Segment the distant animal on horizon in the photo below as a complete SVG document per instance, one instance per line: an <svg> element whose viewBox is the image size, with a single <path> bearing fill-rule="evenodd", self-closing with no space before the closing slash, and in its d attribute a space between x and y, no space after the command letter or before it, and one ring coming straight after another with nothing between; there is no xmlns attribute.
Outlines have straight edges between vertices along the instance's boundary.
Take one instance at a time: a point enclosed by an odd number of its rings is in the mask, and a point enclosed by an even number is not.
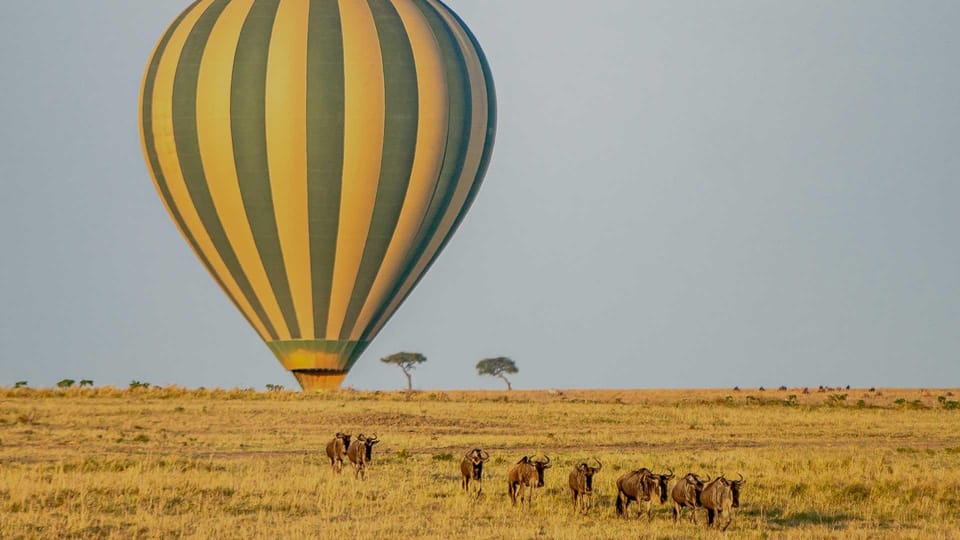
<svg viewBox="0 0 960 540"><path fill-rule="evenodd" d="M696 523L696 509L702 505L701 496L705 483L695 473L688 473L681 478L673 488L671 494L674 503L673 516L676 523L679 519L683 509L689 507L691 510L691 519L694 524ZM707 481L711 481L708 476Z"/></svg>
<svg viewBox="0 0 960 540"><path fill-rule="evenodd" d="M330 460L332 469L339 474L342 470L344 458L346 456L352 435L337 432L332 440L329 441L326 446L326 452L327 456Z"/></svg>
<svg viewBox="0 0 960 540"><path fill-rule="evenodd" d="M461 486L464 491L469 491L470 483L473 479L475 487L475 494L478 498L482 491L483 464L490 459L489 453L478 448L475 448L463 456L460 463L461 477Z"/></svg>
<svg viewBox="0 0 960 540"><path fill-rule="evenodd" d="M545 455L543 460L534 459L524 455L508 472L508 493L514 506L518 505L517 500L519 494L521 505L525 500L528 507L530 506L534 488L544 487L544 471L552 466L549 457Z"/></svg>
<svg viewBox="0 0 960 540"><path fill-rule="evenodd" d="M702 506L707 510L708 526L720 526L721 517L727 516L727 523L721 528L724 532L732 521L732 508L739 508L740 489L745 482L743 476L738 473L739 480L728 480L722 475L705 485L702 491L701 498Z"/></svg>
<svg viewBox="0 0 960 540"><path fill-rule="evenodd" d="M365 479L365 473L368 463L372 461L372 449L374 445L380 442L376 433L370 437L366 437L361 433L356 438L355 442L351 444L347 450L348 457L355 470L355 478Z"/></svg>
<svg viewBox="0 0 960 540"><path fill-rule="evenodd" d="M637 518L641 518L642 512L641 505L645 506L647 518L651 519L652 502L658 498L660 504L664 504L668 497L668 483L674 476L673 470L668 468L669 474L657 474L646 468L642 468L627 473L619 477L616 482L618 490L616 502L616 515L625 515L630 502L637 501Z"/></svg>
<svg viewBox="0 0 960 540"><path fill-rule="evenodd" d="M597 467L592 467L585 462L578 463L570 474L568 480L569 486L572 492L572 500L575 511L580 510L586 510L592 505L593 485L592 481L594 475L602 469L603 465L596 457L591 457L596 463Z"/></svg>

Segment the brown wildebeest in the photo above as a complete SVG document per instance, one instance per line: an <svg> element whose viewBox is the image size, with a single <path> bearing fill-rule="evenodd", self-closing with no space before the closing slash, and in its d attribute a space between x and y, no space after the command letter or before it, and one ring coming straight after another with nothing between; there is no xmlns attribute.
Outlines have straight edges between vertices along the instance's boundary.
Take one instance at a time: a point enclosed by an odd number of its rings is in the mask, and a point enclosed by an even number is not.
<svg viewBox="0 0 960 540"><path fill-rule="evenodd" d="M337 432L332 440L327 443L326 448L326 453L331 462L331 466L336 473L340 473L342 469L344 459L350 444L351 435Z"/></svg>
<svg viewBox="0 0 960 540"><path fill-rule="evenodd" d="M725 531L732 521L732 508L739 508L740 487L745 483L743 476L738 474L739 480L732 481L727 479L722 475L704 486L701 496L702 506L707 509L708 525L720 526L720 520L723 515L727 515L727 522L721 530Z"/></svg>
<svg viewBox="0 0 960 540"><path fill-rule="evenodd" d="M380 442L376 433L371 437L366 437L362 434L358 434L355 442L348 447L347 454L355 470L355 478L365 478L365 470L367 465L372 459L372 447L376 444Z"/></svg>
<svg viewBox="0 0 960 540"><path fill-rule="evenodd" d="M668 493L668 481L675 476L670 468L668 474L656 474L646 468L644 468L626 473L617 479L618 494L616 501L616 511L618 515L624 515L631 501L637 501L637 518L641 517L641 505L645 503L647 516L650 520L653 501L658 497L660 504L666 503Z"/></svg>
<svg viewBox="0 0 960 540"><path fill-rule="evenodd" d="M521 505L525 499L529 508L532 497L533 489L544 486L544 470L551 467L549 456L544 456L545 460L536 460L527 456L523 456L508 472L508 491L513 505L517 505L517 496L520 495ZM527 488L526 496L522 490L525 486Z"/></svg>
<svg viewBox="0 0 960 540"><path fill-rule="evenodd" d="M705 484L695 473L687 473L674 487L671 494L674 502L674 507L673 511L674 521L678 521L683 508L688 507L691 509L691 520L696 524L696 508L702 506L701 499L701 494Z"/></svg>
<svg viewBox="0 0 960 540"><path fill-rule="evenodd" d="M478 448L476 448L464 455L460 463L461 477L461 485L464 491L469 491L470 480L474 480L476 487L476 496L480 495L482 491L482 479L483 465L490 457L488 453Z"/></svg>
<svg viewBox="0 0 960 540"><path fill-rule="evenodd" d="M582 462L576 465L575 469L569 474L569 486L572 492L572 498L575 511L579 509L583 510L587 510L592 499L593 490L592 483L593 476L602 469L602 464L596 457L591 458L596 462L597 466L593 467L589 466L586 462Z"/></svg>

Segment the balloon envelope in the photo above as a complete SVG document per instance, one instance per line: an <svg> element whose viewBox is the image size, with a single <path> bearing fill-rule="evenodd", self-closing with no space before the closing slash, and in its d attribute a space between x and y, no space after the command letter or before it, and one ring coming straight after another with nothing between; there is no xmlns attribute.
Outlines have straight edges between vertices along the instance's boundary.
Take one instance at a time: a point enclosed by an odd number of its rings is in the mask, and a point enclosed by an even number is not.
<svg viewBox="0 0 960 540"><path fill-rule="evenodd" d="M439 0L198 0L178 16L159 41L147 65L141 92L140 125L145 157L157 189L176 226L211 275L280 361L306 389L338 387L353 364L424 274L457 228L476 194L490 158L495 132L495 94L489 68L477 41L458 17Z"/></svg>

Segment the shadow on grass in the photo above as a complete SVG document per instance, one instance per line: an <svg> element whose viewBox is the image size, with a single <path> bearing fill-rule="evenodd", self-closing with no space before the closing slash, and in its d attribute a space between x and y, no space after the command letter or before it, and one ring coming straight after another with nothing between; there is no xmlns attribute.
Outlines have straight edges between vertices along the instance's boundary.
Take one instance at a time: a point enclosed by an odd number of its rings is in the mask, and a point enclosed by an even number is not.
<svg viewBox="0 0 960 540"><path fill-rule="evenodd" d="M828 527L834 529L841 529L846 528L847 524L852 518L849 514L812 511L795 512L786 514L778 507L764 509L763 516L769 523L784 527L795 527L807 525L819 525ZM760 510L751 509L742 514L755 518L760 517Z"/></svg>

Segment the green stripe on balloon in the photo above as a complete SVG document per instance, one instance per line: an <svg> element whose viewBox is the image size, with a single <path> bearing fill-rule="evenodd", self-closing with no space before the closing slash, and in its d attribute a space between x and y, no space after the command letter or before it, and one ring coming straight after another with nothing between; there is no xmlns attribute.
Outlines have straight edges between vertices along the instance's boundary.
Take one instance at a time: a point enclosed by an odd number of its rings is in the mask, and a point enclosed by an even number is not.
<svg viewBox="0 0 960 540"><path fill-rule="evenodd" d="M344 105L345 101L343 39L338 3L322 0L311 0L309 7L307 66L307 188L314 325L314 337L326 335L338 233L344 153Z"/></svg>
<svg viewBox="0 0 960 540"><path fill-rule="evenodd" d="M176 18L158 44L144 80L142 95L143 97L142 124L144 143L148 161L161 195L172 215L174 222L183 233L187 241L217 284L221 288L244 318L253 326L253 322L249 319L235 297L227 288L220 277L215 273L207 256L201 251L195 238L186 226L180 211L173 202L170 192L157 155L153 126L153 96L157 71L161 60L172 35L180 25L185 17L199 4L201 0L196 0Z"/></svg>
<svg viewBox="0 0 960 540"><path fill-rule="evenodd" d="M238 259L227 238L211 197L201 161L197 128L197 110L196 95L199 72L202 55L213 26L227 4L229 0L217 0L200 17L187 39L179 59L174 82L173 99L173 122L174 136L177 143L177 153L189 194L196 210L217 251L240 289L272 339L277 339L277 333L264 311L239 263Z"/></svg>
<svg viewBox="0 0 960 540"><path fill-rule="evenodd" d="M268 164L266 133L266 82L269 45L279 0L256 0L246 18L240 32L233 64L230 109L233 150L239 187L251 232L273 293L292 338L300 338L299 330L278 233L272 197Z"/></svg>
<svg viewBox="0 0 960 540"><path fill-rule="evenodd" d="M353 332L358 316L366 301L394 232L402 207L409 182L416 144L419 112L417 77L412 48L403 23L391 2L387 0L369 0L379 39L383 61L385 96L385 119L381 169L370 229L340 335L341 339L347 339Z"/></svg>
<svg viewBox="0 0 960 540"><path fill-rule="evenodd" d="M393 314L386 312L402 289L404 284L421 260L424 252L435 234L448 208L458 185L462 180L463 166L466 158L472 121L471 92L466 61L453 33L437 12L424 0L414 0L416 6L423 13L440 48L443 57L449 100L448 130L443 162L432 199L425 213L412 250L395 285L384 302L378 309L361 339L370 339L368 332L381 326L379 321Z"/></svg>

